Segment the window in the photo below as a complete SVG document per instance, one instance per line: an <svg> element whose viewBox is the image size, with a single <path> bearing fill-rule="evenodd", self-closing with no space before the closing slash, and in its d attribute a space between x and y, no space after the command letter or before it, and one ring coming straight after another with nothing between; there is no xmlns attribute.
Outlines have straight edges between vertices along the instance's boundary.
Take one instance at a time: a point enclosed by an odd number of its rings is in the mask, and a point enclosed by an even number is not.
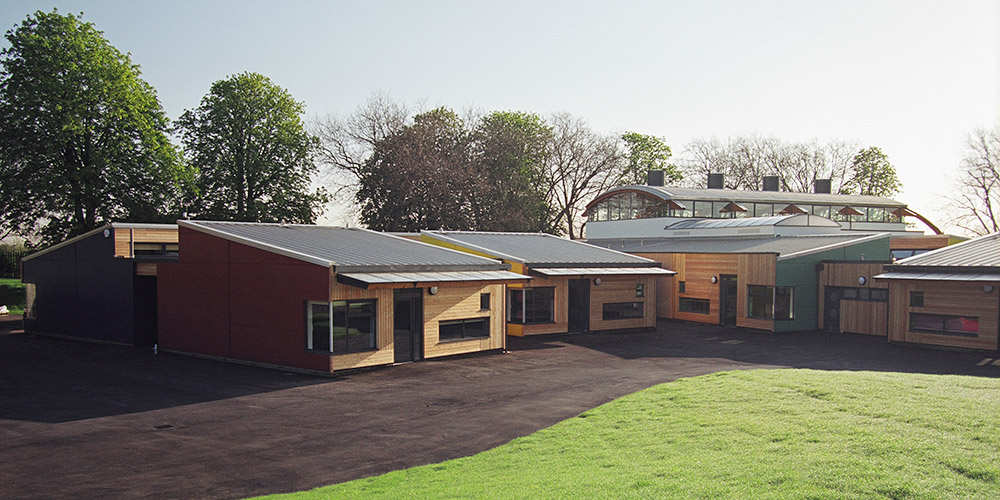
<svg viewBox="0 0 1000 500"><path fill-rule="evenodd" d="M748 285L747 317L760 319L788 320L793 318L793 287L778 287L755 285Z"/></svg>
<svg viewBox="0 0 1000 500"><path fill-rule="evenodd" d="M536 288L508 289L508 321L514 323L527 324L548 323L554 321L554 287L534 287Z"/></svg>
<svg viewBox="0 0 1000 500"><path fill-rule="evenodd" d="M924 292L912 291L910 293L910 307L924 307Z"/></svg>
<svg viewBox="0 0 1000 500"><path fill-rule="evenodd" d="M638 283L636 284L635 295L637 297L645 297L645 284L643 283Z"/></svg>
<svg viewBox="0 0 1000 500"><path fill-rule="evenodd" d="M375 349L375 334L376 300L356 300L355 301L307 302L307 349L326 352L339 353L356 352Z"/></svg>
<svg viewBox="0 0 1000 500"><path fill-rule="evenodd" d="M775 213L773 204L755 203L754 206L754 217L766 217L773 216Z"/></svg>
<svg viewBox="0 0 1000 500"><path fill-rule="evenodd" d="M870 300L875 301L888 301L888 289L870 289Z"/></svg>
<svg viewBox="0 0 1000 500"><path fill-rule="evenodd" d="M625 319L642 318L644 313L644 302L630 302L628 303L607 303L603 304L603 320L614 320Z"/></svg>
<svg viewBox="0 0 1000 500"><path fill-rule="evenodd" d="M133 255L138 256L177 256L178 254L179 244L175 243L133 243Z"/></svg>
<svg viewBox="0 0 1000 500"><path fill-rule="evenodd" d="M936 314L910 313L910 330L915 331L933 333L956 335L978 336L979 322L978 317L941 315Z"/></svg>
<svg viewBox="0 0 1000 500"><path fill-rule="evenodd" d="M831 206L814 205L812 209L812 214L814 215L821 216L827 218L831 218Z"/></svg>
<svg viewBox="0 0 1000 500"><path fill-rule="evenodd" d="M686 293L686 282L684 281L679 281L678 286L678 293Z"/></svg>
<svg viewBox="0 0 1000 500"><path fill-rule="evenodd" d="M490 310L490 293L480 293L480 310L485 311Z"/></svg>
<svg viewBox="0 0 1000 500"><path fill-rule="evenodd" d="M443 321L439 322L439 341L489 337L490 334L488 317L477 318Z"/></svg>
<svg viewBox="0 0 1000 500"><path fill-rule="evenodd" d="M702 314L709 314L710 310L710 301L706 299L680 298L679 301L679 310L683 312L688 312Z"/></svg>
<svg viewBox="0 0 1000 500"><path fill-rule="evenodd" d="M712 202L698 201L693 201L693 217L700 218L708 218L713 217L712 208Z"/></svg>

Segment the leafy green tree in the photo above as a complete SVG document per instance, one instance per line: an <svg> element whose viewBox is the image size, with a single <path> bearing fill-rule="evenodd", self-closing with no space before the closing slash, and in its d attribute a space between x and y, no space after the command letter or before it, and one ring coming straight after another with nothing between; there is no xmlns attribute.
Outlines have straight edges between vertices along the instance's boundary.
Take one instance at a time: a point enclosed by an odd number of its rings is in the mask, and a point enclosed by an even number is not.
<svg viewBox="0 0 1000 500"><path fill-rule="evenodd" d="M625 158L626 162L621 175L620 184L624 185L635 184L641 185L646 183L648 170L663 170L665 183L675 183L683 178L681 171L674 165L668 162L672 154L670 147L665 142L663 138L632 132L627 132L621 137L625 144L626 150Z"/></svg>
<svg viewBox="0 0 1000 500"><path fill-rule="evenodd" d="M880 148L874 146L859 151L852 160L853 175L845 185L846 193L886 197L892 197L900 191L902 186L897 176L894 168Z"/></svg>
<svg viewBox="0 0 1000 500"><path fill-rule="evenodd" d="M167 136L169 124L153 88L140 77L140 70L127 55L115 49L91 23L83 22L79 16L59 14L56 10L50 13L38 11L5 35L11 46L3 50L0 73L0 213L8 232L49 244L85 232L111 221L158 221L176 209L178 181L185 176Z"/></svg>
<svg viewBox="0 0 1000 500"><path fill-rule="evenodd" d="M289 93L266 77L255 73L242 73L214 83L198 108L185 111L177 123L188 161L196 169L195 182L198 191L192 206L197 218L262 222L314 223L329 198L324 189L311 190L311 178L317 170L312 158L317 142L304 128L301 116L304 112L304 105L294 100Z"/></svg>
<svg viewBox="0 0 1000 500"><path fill-rule="evenodd" d="M549 204L548 187L545 176L552 131L542 118L535 114L522 112L498 111L487 115L480 120L473 134L473 160L484 177L486 190L478 200L479 212L476 226L480 230L507 231L548 232L553 230L551 223L553 211Z"/></svg>

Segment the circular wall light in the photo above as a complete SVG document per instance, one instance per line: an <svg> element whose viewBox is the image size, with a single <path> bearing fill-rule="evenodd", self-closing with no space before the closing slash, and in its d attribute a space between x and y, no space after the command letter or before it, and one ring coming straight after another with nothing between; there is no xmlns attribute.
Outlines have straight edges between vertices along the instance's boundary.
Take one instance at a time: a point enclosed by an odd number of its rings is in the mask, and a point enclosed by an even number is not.
<svg viewBox="0 0 1000 500"><path fill-rule="evenodd" d="M712 284L716 284L718 281L718 277L714 276L712 276L711 279L710 278Z"/></svg>
<svg viewBox="0 0 1000 500"><path fill-rule="evenodd" d="M436 295L438 292L438 287L434 286L433 286L428 289L430 295Z"/></svg>
<svg viewBox="0 0 1000 500"><path fill-rule="evenodd" d="M110 235L111 234L109 229L105 229L103 232L103 236L106 238L108 238Z"/></svg>
<svg viewBox="0 0 1000 500"><path fill-rule="evenodd" d="M990 285L983 285L982 289L983 289L984 292L988 294L992 292L994 290L994 286Z"/></svg>
<svg viewBox="0 0 1000 500"><path fill-rule="evenodd" d="M858 277L857 281L859 285L864 285L867 281L866 277L862 276Z"/></svg>
<svg viewBox="0 0 1000 500"><path fill-rule="evenodd" d="M598 277L593 280L595 285L599 285L602 283L602 279Z"/></svg>

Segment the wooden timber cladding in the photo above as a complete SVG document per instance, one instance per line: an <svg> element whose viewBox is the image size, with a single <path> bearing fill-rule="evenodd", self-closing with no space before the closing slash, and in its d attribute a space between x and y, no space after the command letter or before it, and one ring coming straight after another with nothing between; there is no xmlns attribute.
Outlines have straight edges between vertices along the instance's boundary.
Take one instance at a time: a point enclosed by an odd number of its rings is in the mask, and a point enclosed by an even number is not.
<svg viewBox="0 0 1000 500"><path fill-rule="evenodd" d="M175 228L114 228L115 248L115 256L129 258L134 257L132 245L135 243L178 243L178 230Z"/></svg>
<svg viewBox="0 0 1000 500"><path fill-rule="evenodd" d="M890 280L889 287L891 316L888 330L889 340L893 342L907 342L976 349L995 350L998 346L998 315L1000 308L1000 283L943 281L901 280ZM977 317L979 322L978 336L970 336L916 332L910 330L910 313L940 314L950 316L962 316ZM910 307L910 292L923 292L923 305L919 307ZM984 285L994 286L989 294L983 290Z"/></svg>
<svg viewBox="0 0 1000 500"><path fill-rule="evenodd" d="M638 253L634 255L660 262L664 268L672 270L677 273L672 279L660 278L656 280L657 307L656 311L657 317L714 324L720 324L720 282L713 283L711 278L723 275L737 275L737 326L767 330L773 330L773 320L747 318L747 285L775 286L776 254L694 254ZM679 311L679 302L681 298L709 300L709 314ZM680 282L685 282L685 293L679 293Z"/></svg>
<svg viewBox="0 0 1000 500"><path fill-rule="evenodd" d="M611 277L603 278L600 285L590 285L590 314L589 323L591 331L655 327L656 318L656 307L651 299L654 294L655 279L649 275L641 277ZM643 317L604 321L603 316L603 308L605 303L626 303L629 302L640 302L644 304ZM644 297L636 297L636 289L638 284L643 284L646 291Z"/></svg>
<svg viewBox="0 0 1000 500"><path fill-rule="evenodd" d="M866 262L824 262L819 274L818 329L825 329L827 286L875 289L887 289L888 283L874 280L874 276L883 272L886 262L870 261ZM840 300L839 325L839 332L882 336L886 336L888 325L888 302L849 300ZM865 284L858 283L860 276L865 278Z"/></svg>
<svg viewBox="0 0 1000 500"><path fill-rule="evenodd" d="M423 290L423 318L424 358L430 358L502 348L504 331L503 315L504 301L504 285L453 286L438 284L438 294L432 295ZM331 371L394 363L394 310L393 289L387 288L363 289L339 283L331 277L330 301L345 300L376 299L376 351L329 356ZM486 338L440 342L438 335L439 322L457 319L472 319L481 317L490 317L490 336ZM480 311L480 293L490 293L490 311Z"/></svg>

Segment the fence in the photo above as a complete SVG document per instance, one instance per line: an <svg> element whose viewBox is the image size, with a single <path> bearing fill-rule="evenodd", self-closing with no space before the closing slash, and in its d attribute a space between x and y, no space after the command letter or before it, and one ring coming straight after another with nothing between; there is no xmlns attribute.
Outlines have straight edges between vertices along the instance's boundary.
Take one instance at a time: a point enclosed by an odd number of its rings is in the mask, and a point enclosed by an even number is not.
<svg viewBox="0 0 1000 500"><path fill-rule="evenodd" d="M24 248L0 245L0 278L21 278L21 271L20 260L25 256L29 255L32 252Z"/></svg>

